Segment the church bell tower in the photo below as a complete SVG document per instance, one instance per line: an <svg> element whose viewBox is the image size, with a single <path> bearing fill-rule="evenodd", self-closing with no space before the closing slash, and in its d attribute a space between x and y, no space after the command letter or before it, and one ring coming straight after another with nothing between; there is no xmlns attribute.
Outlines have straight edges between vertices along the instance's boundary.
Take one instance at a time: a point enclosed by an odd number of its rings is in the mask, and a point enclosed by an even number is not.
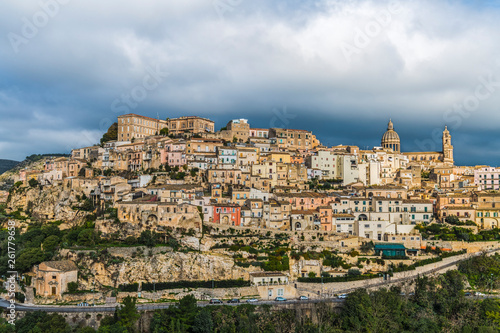
<svg viewBox="0 0 500 333"><path fill-rule="evenodd" d="M443 162L449 164L454 164L453 153L453 146L451 143L451 137L450 133L447 128L447 126L445 126L445 130L443 132L442 142L443 148L443 153L444 157Z"/></svg>

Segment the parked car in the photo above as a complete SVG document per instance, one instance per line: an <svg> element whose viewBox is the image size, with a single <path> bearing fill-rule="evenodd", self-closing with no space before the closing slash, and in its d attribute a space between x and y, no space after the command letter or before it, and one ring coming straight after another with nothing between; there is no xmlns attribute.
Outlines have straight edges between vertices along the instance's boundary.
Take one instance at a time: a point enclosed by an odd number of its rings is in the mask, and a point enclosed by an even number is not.
<svg viewBox="0 0 500 333"><path fill-rule="evenodd" d="M208 302L211 304L223 304L223 302L221 300L217 299L212 299Z"/></svg>
<svg viewBox="0 0 500 333"><path fill-rule="evenodd" d="M470 292L465 292L464 295L464 296L468 297L466 296L471 296L474 295Z"/></svg>
<svg viewBox="0 0 500 333"><path fill-rule="evenodd" d="M286 298L282 297L281 297L277 297L276 296L275 301L284 301L282 302L287 301Z"/></svg>
<svg viewBox="0 0 500 333"><path fill-rule="evenodd" d="M227 303L240 303L240 300L235 298L235 299L228 300Z"/></svg>
<svg viewBox="0 0 500 333"><path fill-rule="evenodd" d="M337 296L339 299L344 299L348 297L348 294L341 294Z"/></svg>
<svg viewBox="0 0 500 333"><path fill-rule="evenodd" d="M475 296L485 296L485 294L481 292L477 292L476 291Z"/></svg>
<svg viewBox="0 0 500 333"><path fill-rule="evenodd" d="M310 299L306 296L301 296L297 299L300 300L308 300Z"/></svg>
<svg viewBox="0 0 500 333"><path fill-rule="evenodd" d="M247 299L246 302L249 303L253 303L258 302L258 299Z"/></svg>

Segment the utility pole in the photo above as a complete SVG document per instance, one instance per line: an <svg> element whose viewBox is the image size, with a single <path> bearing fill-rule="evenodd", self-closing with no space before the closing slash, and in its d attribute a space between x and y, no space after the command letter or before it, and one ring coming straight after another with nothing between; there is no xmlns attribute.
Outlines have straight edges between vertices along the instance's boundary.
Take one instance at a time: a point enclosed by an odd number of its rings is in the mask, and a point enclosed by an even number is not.
<svg viewBox="0 0 500 333"><path fill-rule="evenodd" d="M94 276L93 287L92 291L93 299L93 305L95 308L95 278Z"/></svg>

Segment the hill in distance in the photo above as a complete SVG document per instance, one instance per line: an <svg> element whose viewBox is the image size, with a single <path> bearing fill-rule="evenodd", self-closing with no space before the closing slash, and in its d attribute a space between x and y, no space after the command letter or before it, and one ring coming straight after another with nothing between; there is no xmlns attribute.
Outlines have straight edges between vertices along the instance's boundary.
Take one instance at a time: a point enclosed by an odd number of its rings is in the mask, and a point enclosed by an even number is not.
<svg viewBox="0 0 500 333"><path fill-rule="evenodd" d="M21 162L11 160L1 159L0 160L0 174L1 174L13 168Z"/></svg>

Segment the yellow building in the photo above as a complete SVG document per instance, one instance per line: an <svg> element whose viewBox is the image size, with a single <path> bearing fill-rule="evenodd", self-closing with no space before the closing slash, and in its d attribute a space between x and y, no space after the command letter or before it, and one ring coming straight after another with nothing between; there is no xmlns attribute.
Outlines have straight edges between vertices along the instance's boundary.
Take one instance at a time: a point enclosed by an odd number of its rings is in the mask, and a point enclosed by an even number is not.
<svg viewBox="0 0 500 333"><path fill-rule="evenodd" d="M51 297L60 298L64 292L68 290L67 285L71 282L77 282L78 269L74 262L67 260L60 261L51 261L43 262L33 268L33 270L35 275L32 283L36 290L36 294L43 297Z"/></svg>
<svg viewBox="0 0 500 333"><path fill-rule="evenodd" d="M287 163L291 163L291 158L290 153L286 152L269 152L271 153L261 155L261 159L260 157L261 162L274 162Z"/></svg>

